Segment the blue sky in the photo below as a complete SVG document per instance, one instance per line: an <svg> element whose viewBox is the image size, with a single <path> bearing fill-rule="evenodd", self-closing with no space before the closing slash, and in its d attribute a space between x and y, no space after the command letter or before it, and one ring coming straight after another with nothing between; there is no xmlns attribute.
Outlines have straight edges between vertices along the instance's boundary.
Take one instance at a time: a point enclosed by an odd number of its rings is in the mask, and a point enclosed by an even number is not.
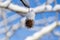
<svg viewBox="0 0 60 40"><path fill-rule="evenodd" d="M11 36L10 40L23 40L28 36L32 35L36 32L38 31L31 30L24 28L18 28L20 29L16 30L13 36ZM56 28L51 32L43 36L40 40L58 40L59 37L54 35L53 32L54 31L60 31L60 26ZM56 12L43 12L45 13L37 14L36 15L35 20L43 19L45 16L46 20L49 16L50 17L56 16ZM7 24L10 25L15 24L21 21L19 20L22 18L24 17L22 17L18 14L15 12L11 11L7 13L7 18L16 14L18 16L19 16L17 19ZM39 0L38 2L37 4L34 0L29 0L30 2L30 7L34 7L33 8L37 6L38 3L40 4L41 5L45 2L47 1L45 0ZM23 6L21 2L18 0L12 0L12 3L17 4L15 5ZM36 26L40 27L45 26L45 24L41 24L43 25L40 24L38 25L34 26L36 25L33 26L38 27ZM60 0L57 0L57 4L60 4ZM60 13L58 16L58 20L60 20ZM55 3L50 4L53 6L54 4ZM39 2L40 2L41 3L39 3ZM54 21L55 21L55 20L54 19ZM52 22L53 22L53 21L52 20ZM46 31L46 30L45 29L45 31Z"/></svg>

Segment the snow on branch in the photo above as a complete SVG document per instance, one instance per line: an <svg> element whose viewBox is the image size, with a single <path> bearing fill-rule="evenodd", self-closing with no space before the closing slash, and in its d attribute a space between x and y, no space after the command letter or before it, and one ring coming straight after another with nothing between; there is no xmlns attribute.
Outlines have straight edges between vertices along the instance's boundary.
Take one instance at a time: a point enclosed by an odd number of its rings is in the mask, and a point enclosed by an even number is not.
<svg viewBox="0 0 60 40"><path fill-rule="evenodd" d="M28 12L28 8L21 7L17 5L12 4L11 1L12 0L7 0L4 2L0 2L0 7L6 8L17 12L21 12L25 13Z"/></svg>
<svg viewBox="0 0 60 40"><path fill-rule="evenodd" d="M19 18L21 16L17 16L17 14L16 14L14 15L13 15L7 18L6 20L10 20L7 22L9 23ZM0 27L4 26L4 20L0 22Z"/></svg>
<svg viewBox="0 0 60 40"><path fill-rule="evenodd" d="M60 5L58 4L56 5L52 8L52 6L50 5L43 5L33 8L33 9L36 13L41 12L47 12L51 11L49 12L56 11L60 11Z"/></svg>
<svg viewBox="0 0 60 40"><path fill-rule="evenodd" d="M52 9L52 6L50 5L42 5L34 8L30 8L31 9L36 13L41 12L46 12L51 11L49 12L54 11L60 11L60 5L59 4L55 5ZM8 9L18 12L26 13L30 11L28 10L29 8L27 8L16 5L12 4L11 3L8 7Z"/></svg>
<svg viewBox="0 0 60 40"><path fill-rule="evenodd" d="M13 25L11 29L11 30L6 33L6 36L10 38L15 32L15 31L21 27L19 21L18 23ZM11 34L11 32L12 32L12 33Z"/></svg>
<svg viewBox="0 0 60 40"><path fill-rule="evenodd" d="M7 0L4 2L0 2L0 7L6 7L10 4L12 0Z"/></svg>
<svg viewBox="0 0 60 40"><path fill-rule="evenodd" d="M60 21L58 21L58 25L60 26Z"/></svg>
<svg viewBox="0 0 60 40"><path fill-rule="evenodd" d="M24 7L14 4L11 3L11 0L7 0L4 2L0 2L0 7L2 7L6 8L7 6L7 9L15 11L20 13L23 12L21 13L26 13L30 11L28 10L29 8ZM43 5L45 4L38 6L34 8L31 9L36 13L39 12L45 12L52 11L56 11L60 10L60 5L59 4L55 5L52 9L52 6L48 4L49 5Z"/></svg>
<svg viewBox="0 0 60 40"><path fill-rule="evenodd" d="M60 5L58 4L57 3L53 9L55 11L60 11Z"/></svg>
<svg viewBox="0 0 60 40"><path fill-rule="evenodd" d="M54 2L54 0L47 0L47 4L50 4Z"/></svg>
<svg viewBox="0 0 60 40"><path fill-rule="evenodd" d="M56 22L53 23L43 28L39 31L35 33L31 36L29 36L24 40L37 40L43 36L44 35L50 32L56 27L57 27L56 24L57 26Z"/></svg>
<svg viewBox="0 0 60 40"><path fill-rule="evenodd" d="M59 36L60 36L60 31L53 31L54 35Z"/></svg>
<svg viewBox="0 0 60 40"><path fill-rule="evenodd" d="M8 7L8 9L18 12L27 13L28 12L28 8L27 8L20 6L14 4L10 4Z"/></svg>

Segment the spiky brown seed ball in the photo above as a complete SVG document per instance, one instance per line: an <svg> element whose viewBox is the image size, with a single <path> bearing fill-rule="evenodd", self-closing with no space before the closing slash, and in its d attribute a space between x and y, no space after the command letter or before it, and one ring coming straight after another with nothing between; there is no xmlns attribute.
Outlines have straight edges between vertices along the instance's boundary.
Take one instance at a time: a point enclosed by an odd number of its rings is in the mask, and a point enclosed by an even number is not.
<svg viewBox="0 0 60 40"><path fill-rule="evenodd" d="M26 20L25 24L27 28L32 28L34 21L29 19L27 20Z"/></svg>

